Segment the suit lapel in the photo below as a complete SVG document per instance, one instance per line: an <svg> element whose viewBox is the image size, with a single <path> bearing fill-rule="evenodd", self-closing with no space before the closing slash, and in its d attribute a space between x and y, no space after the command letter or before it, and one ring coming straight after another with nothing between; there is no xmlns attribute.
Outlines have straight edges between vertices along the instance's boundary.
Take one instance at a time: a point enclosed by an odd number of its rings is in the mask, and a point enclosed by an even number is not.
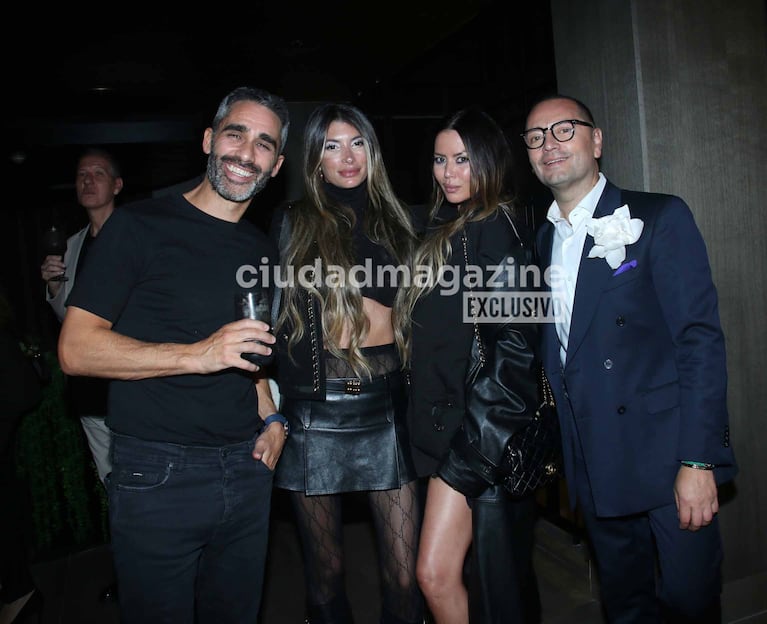
<svg viewBox="0 0 767 624"><path fill-rule="evenodd" d="M547 219L541 226L538 238L538 254L540 261L541 270L543 271L551 265L551 258L553 242L554 227ZM545 290L550 290L550 286L546 281L541 285L547 289Z"/></svg>
<svg viewBox="0 0 767 624"><path fill-rule="evenodd" d="M599 303L601 294L607 282L612 275L612 270L603 258L588 258L589 253L594 244L594 238L587 234L582 253L575 294L568 343L566 365L571 361L584 338ZM599 218L611 213L620 206L621 196L620 190L608 182L596 207L594 217Z"/></svg>
<svg viewBox="0 0 767 624"><path fill-rule="evenodd" d="M542 341L542 357L551 370L559 366L560 358L559 353L560 347L555 325L554 323L544 323L541 329ZM553 244L554 226L546 220L541 226L538 237L538 255L542 276L551 264L551 257ZM548 280L542 280L541 288L549 293L552 289Z"/></svg>

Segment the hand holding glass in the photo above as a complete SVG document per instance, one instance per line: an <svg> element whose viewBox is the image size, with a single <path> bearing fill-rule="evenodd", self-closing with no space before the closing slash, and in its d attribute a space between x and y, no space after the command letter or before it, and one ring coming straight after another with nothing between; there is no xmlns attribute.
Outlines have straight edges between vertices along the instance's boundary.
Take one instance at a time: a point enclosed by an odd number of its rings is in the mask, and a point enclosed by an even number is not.
<svg viewBox="0 0 767 624"><path fill-rule="evenodd" d="M259 289L260 290L239 291L235 293L235 319L248 319L259 320L271 325L271 308L269 296L267 290ZM264 366L270 363L273 358L273 354L267 355L246 352L241 354L242 358L250 362L259 366Z"/></svg>
<svg viewBox="0 0 767 624"><path fill-rule="evenodd" d="M67 249L67 236L64 230L52 224L43 234L41 244L44 255L59 256L64 257ZM68 281L68 279L63 273L49 278L49 281L59 282Z"/></svg>

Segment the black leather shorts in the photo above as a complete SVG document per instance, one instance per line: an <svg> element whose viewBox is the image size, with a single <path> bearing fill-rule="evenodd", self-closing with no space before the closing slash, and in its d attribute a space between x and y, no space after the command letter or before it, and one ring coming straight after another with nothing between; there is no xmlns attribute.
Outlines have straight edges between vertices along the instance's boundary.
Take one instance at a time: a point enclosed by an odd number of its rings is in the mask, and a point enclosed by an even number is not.
<svg viewBox="0 0 767 624"><path fill-rule="evenodd" d="M357 491L394 489L415 479L416 474L410 454L410 446L406 427L407 387L404 374L398 371L374 378L370 381L355 379L333 379L327 381L326 401L300 400L283 397L281 412L290 420L291 432L277 466L274 483L279 488L313 494L326 494Z"/></svg>

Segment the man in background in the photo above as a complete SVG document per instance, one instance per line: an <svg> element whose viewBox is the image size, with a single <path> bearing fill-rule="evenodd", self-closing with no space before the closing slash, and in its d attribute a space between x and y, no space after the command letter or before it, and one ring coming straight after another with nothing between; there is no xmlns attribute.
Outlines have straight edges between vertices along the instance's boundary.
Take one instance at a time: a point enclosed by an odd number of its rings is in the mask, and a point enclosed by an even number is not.
<svg viewBox="0 0 767 624"><path fill-rule="evenodd" d="M63 321L66 311L66 300L74 285L78 274L85 265L92 244L104 224L115 209L115 201L124 184L118 164L112 154L101 148L93 147L85 150L78 160L76 172L75 187L78 204L85 209L88 217L88 224L68 239L65 257L47 255L41 267L41 277L46 283L46 297L59 321ZM111 435L106 423L108 379L72 376L68 382L73 408L80 420L100 479L102 483L111 470L109 454ZM66 277L64 281L53 279L60 276Z"/></svg>

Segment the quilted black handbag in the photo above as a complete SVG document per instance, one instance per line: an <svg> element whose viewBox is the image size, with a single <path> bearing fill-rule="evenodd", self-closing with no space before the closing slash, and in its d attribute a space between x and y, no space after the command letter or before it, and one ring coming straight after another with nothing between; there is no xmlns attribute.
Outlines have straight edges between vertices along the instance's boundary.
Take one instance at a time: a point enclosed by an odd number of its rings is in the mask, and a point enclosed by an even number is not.
<svg viewBox="0 0 767 624"><path fill-rule="evenodd" d="M559 421L549 381L541 367L541 391L543 399L532 421L508 440L500 467L503 477L501 483L510 494L516 497L522 497L550 484L562 476L563 463Z"/></svg>

